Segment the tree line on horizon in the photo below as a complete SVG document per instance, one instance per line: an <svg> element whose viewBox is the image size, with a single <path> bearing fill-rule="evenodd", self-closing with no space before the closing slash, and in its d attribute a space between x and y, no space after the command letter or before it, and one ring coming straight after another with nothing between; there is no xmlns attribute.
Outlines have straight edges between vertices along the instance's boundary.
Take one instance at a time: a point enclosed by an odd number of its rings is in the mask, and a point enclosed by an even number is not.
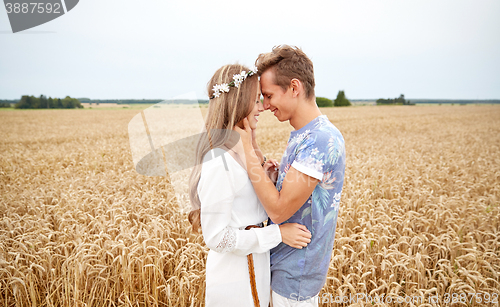
<svg viewBox="0 0 500 307"><path fill-rule="evenodd" d="M403 93L398 98L392 99L383 99L381 98L376 101L376 104L379 105L415 105L415 103L413 103L409 100L406 100Z"/></svg>
<svg viewBox="0 0 500 307"><path fill-rule="evenodd" d="M99 99L81 98L77 98L83 103L87 103L91 104L94 103L97 105L104 103L129 104L153 104L158 103L163 101L165 100L157 99Z"/></svg>
<svg viewBox="0 0 500 307"><path fill-rule="evenodd" d="M25 95L21 99L5 100L0 100L0 108L10 108L13 106L18 109L43 108L83 108L80 102L94 103L98 105L101 103L134 104L140 103L149 104L153 104L161 102L166 100L154 99L106 99L74 98L67 96L64 99L47 97L43 95L39 97ZM418 99L406 100L402 93L399 98L391 99L383 99L381 98L376 101L377 105L412 105L424 103L429 104L458 104L462 105L467 104L500 104L500 100L496 99L470 100L446 99ZM348 106L352 105L345 95L345 91L339 91L336 99L332 100L324 97L316 97L316 102L319 107L325 107ZM198 104L208 104L209 100L198 100ZM174 100L177 103L186 103L188 102Z"/></svg>
<svg viewBox="0 0 500 307"><path fill-rule="evenodd" d="M17 104L16 102L14 108L19 109L66 109L83 108L83 107L78 99L67 96L64 99L48 97L41 95L39 97L23 95Z"/></svg>

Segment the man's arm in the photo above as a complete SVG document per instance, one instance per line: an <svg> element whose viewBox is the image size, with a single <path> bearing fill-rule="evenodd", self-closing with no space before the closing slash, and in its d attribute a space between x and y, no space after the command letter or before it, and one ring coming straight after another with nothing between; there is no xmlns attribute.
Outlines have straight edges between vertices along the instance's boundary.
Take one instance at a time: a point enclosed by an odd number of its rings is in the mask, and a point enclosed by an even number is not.
<svg viewBox="0 0 500 307"><path fill-rule="evenodd" d="M278 224L283 222L290 218L294 213L300 209L312 193L319 180L309 176L291 167L284 178L281 191L277 191L275 186L265 173L253 148L251 140L248 136L244 137L245 130L241 130L237 131L241 134L244 148L247 166L247 171L256 193L267 213L273 222Z"/></svg>
<svg viewBox="0 0 500 307"><path fill-rule="evenodd" d="M284 178L281 191L279 193L274 187L274 189L279 195L278 201L273 207L271 203L269 216L274 223L281 223L289 219L293 214L299 210L311 195L316 186L319 181L318 179L311 177L299 171L292 167L291 166ZM264 207L267 212L267 208L265 205Z"/></svg>

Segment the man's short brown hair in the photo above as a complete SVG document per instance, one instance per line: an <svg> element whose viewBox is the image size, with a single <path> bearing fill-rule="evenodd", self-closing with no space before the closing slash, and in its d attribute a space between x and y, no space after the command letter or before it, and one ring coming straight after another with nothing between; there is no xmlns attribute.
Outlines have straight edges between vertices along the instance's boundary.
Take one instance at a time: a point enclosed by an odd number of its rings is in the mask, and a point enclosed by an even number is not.
<svg viewBox="0 0 500 307"><path fill-rule="evenodd" d="M294 46L282 45L280 46L275 46L271 52L260 54L255 63L259 76L269 69L274 69L275 73L275 84L280 86L285 92L290 85L292 79L297 79L301 81L304 87L306 99L314 96L314 91L315 83L314 78L313 63L301 49Z"/></svg>

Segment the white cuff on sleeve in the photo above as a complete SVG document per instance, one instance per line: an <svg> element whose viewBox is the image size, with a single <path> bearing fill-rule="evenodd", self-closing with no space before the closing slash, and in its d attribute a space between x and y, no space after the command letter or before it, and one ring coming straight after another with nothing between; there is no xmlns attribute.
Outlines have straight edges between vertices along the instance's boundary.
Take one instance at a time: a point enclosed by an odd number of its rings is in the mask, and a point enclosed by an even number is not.
<svg viewBox="0 0 500 307"><path fill-rule="evenodd" d="M317 179L321 181L323 178L323 173L319 172L318 171L302 165L295 161L294 161L291 166L295 168L297 170L309 176Z"/></svg>

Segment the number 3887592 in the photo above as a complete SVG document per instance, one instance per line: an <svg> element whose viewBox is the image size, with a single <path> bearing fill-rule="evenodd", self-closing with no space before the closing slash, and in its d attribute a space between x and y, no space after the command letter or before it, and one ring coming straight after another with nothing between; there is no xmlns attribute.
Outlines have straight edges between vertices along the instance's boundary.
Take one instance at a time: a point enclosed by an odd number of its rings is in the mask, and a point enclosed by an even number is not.
<svg viewBox="0 0 500 307"><path fill-rule="evenodd" d="M24 14L31 13L31 14L36 13L42 14L43 13L53 13L55 14L62 13L61 9L61 5L58 3L53 4L49 3L6 3L5 5L8 14L13 13L17 14L24 13Z"/></svg>

